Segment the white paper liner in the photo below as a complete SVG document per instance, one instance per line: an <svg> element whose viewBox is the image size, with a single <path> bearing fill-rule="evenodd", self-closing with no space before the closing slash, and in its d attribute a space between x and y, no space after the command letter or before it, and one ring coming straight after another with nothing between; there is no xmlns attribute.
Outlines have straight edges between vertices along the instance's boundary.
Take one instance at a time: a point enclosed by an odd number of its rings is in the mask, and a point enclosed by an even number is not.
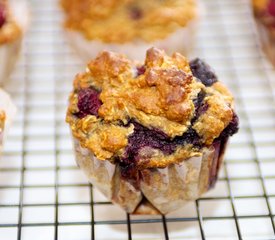
<svg viewBox="0 0 275 240"><path fill-rule="evenodd" d="M185 55L188 55L192 49L195 41L196 33L198 22L197 20L193 20L193 21L183 28L178 29L177 31L169 35L167 38L149 43L139 40L123 44L111 44L104 43L98 40L88 41L83 35L78 32L70 30L66 31L67 38L69 42L84 61L87 62L96 57L98 53L105 50L125 54L129 58L133 60L143 61L145 59L146 51L152 47L156 47L165 50L167 54L171 54L175 52L179 52Z"/></svg>
<svg viewBox="0 0 275 240"><path fill-rule="evenodd" d="M5 112L6 117L5 122L4 129L0 129L0 154L2 151L3 143L5 140L10 124L16 113L16 108L11 99L9 95L1 89L0 90L0 110L6 111Z"/></svg>
<svg viewBox="0 0 275 240"><path fill-rule="evenodd" d="M22 36L15 40L6 44L1 44L0 47L0 85L3 85L12 71L14 67L20 51L22 39L27 29L29 22L29 14L26 1L24 0L10 0L9 2L9 6L12 13L12 16L20 27L22 31Z"/></svg>
<svg viewBox="0 0 275 240"><path fill-rule="evenodd" d="M98 160L91 151L85 149L80 146L79 141L75 139L74 141L75 145L76 161L79 166L85 173L91 183L95 186L109 199L120 206L129 213L148 214L155 214L157 213L166 214L182 207L189 201L197 199L212 186L213 186L217 178L217 173L223 157L223 153L226 143L220 147L219 143L216 147L212 146L204 149L202 156L198 157L193 157L183 161L179 164L173 164L163 169L159 168L145 169L140 171L139 187L137 187L131 181L121 177L120 171L120 167L107 161Z"/></svg>
<svg viewBox="0 0 275 240"><path fill-rule="evenodd" d="M274 30L273 33L265 26L258 20L256 20L258 32L259 37L262 45L262 49L273 65L275 68L275 34Z"/></svg>

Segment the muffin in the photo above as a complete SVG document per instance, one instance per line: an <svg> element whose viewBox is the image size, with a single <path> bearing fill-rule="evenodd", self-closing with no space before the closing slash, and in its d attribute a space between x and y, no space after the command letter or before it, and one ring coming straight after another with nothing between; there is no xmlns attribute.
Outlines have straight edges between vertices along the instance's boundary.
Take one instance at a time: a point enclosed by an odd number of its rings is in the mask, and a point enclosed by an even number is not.
<svg viewBox="0 0 275 240"><path fill-rule="evenodd" d="M262 44L262 47L265 53L268 57L274 66L275 66L275 0L252 0L254 12L255 19L256 21L260 39Z"/></svg>
<svg viewBox="0 0 275 240"><path fill-rule="evenodd" d="M6 136L7 130L9 127L10 123L14 116L16 111L16 109L9 96L7 93L0 89L0 153L2 152L3 142L4 141Z"/></svg>
<svg viewBox="0 0 275 240"><path fill-rule="evenodd" d="M213 70L203 60L197 59L190 62L179 53L175 53L170 57L162 50L151 48L147 52L144 64L139 64L128 59L123 55L105 51L89 63L86 72L77 75L74 81L74 89L70 96L66 120L70 126L73 137L77 163L87 176L90 182L95 186L109 199L119 205L129 213L152 214L160 213L166 214L183 206L187 202L196 199L215 184L229 137L238 131L238 118L233 109L233 98L231 94L223 84L219 82Z"/></svg>
<svg viewBox="0 0 275 240"><path fill-rule="evenodd" d="M69 40L86 62L95 56L101 51L105 50L124 53L130 58L134 60L143 60L147 49L153 46L163 49L170 54L176 51L187 54L192 47L197 27L199 11L196 0L168 0L164 1L154 0L147 1L147 0L85 0L80 1L76 0L61 0L61 5L64 11L66 32Z"/></svg>
<svg viewBox="0 0 275 240"><path fill-rule="evenodd" d="M21 0L13 0L9 1L5 0L0 0L0 63L1 61L0 70L0 84L1 86L11 72L15 64L20 48L23 36L28 24L28 16L27 7L25 1Z"/></svg>

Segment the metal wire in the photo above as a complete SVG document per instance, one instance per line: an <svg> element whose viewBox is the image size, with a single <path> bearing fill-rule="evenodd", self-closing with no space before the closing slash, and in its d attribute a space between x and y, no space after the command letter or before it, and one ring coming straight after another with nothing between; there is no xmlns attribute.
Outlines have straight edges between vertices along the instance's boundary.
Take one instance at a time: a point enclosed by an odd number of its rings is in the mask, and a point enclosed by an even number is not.
<svg viewBox="0 0 275 240"><path fill-rule="evenodd" d="M216 70L219 76L233 92L235 96L237 110L241 121L241 130L232 140L216 188L182 210L165 216L134 216L125 213L106 199L94 188L89 184L75 165L68 129L64 122L67 100L75 73L83 70L83 65L66 42L61 29L62 18L55 0L44 1L29 0L32 11L32 25L24 43L23 55L7 88L18 106L18 114L15 120L0 163L0 239L53 239L57 240L68 239L213 239L275 239L275 118L275 72L262 52L251 13L249 1L211 0L204 1L205 11L194 55L206 59Z"/></svg>

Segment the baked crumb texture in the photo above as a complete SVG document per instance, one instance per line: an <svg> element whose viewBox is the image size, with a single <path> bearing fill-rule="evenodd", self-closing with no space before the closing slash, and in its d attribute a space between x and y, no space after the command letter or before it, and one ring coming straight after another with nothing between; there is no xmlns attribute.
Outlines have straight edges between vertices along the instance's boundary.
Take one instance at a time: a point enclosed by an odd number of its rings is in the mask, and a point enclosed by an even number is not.
<svg viewBox="0 0 275 240"><path fill-rule="evenodd" d="M196 0L165 0L167 1L153 0L148 1L146 0L85 0L61 0L61 5L64 10L66 19L65 26L70 29L81 32L87 40L99 40L105 43L126 43L131 41L140 40L147 42L152 42L159 39L163 39L180 28L185 27L191 21L198 17L198 10Z"/></svg>
<svg viewBox="0 0 275 240"><path fill-rule="evenodd" d="M258 29L260 40L261 40L263 49L266 54L273 64L275 67L275 0L252 0L254 14L256 21Z"/></svg>
<svg viewBox="0 0 275 240"><path fill-rule="evenodd" d="M13 17L9 8L9 5L7 0L0 0L0 45L10 43L14 41L19 39L22 35L22 31L19 26L15 21L13 18Z"/></svg>
<svg viewBox="0 0 275 240"><path fill-rule="evenodd" d="M162 51L152 47L147 52L144 64L138 64L129 60L122 55L110 52L103 52L94 60L89 63L86 72L76 76L74 83L74 91L71 93L66 121L70 124L75 143L76 156L78 164L85 172L91 182L100 188L105 195L124 208L127 212L146 213L145 210L166 213L176 209L188 200L195 199L215 183L225 147L229 136L237 132L238 128L238 119L232 107L233 97L224 85L220 83L212 69L200 59L196 59L190 62L180 54L176 53L169 57ZM178 202L169 204L172 200Z"/></svg>

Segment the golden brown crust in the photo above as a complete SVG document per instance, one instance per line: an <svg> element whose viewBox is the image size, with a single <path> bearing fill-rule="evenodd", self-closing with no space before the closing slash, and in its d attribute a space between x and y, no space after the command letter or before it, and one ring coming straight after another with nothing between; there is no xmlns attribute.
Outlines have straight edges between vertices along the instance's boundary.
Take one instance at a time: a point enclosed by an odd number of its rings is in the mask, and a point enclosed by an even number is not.
<svg viewBox="0 0 275 240"><path fill-rule="evenodd" d="M195 0L169 0L163 1L149 0L151 1L143 0L81 0L61 0L61 5L65 12L66 16L65 26L70 29L79 31L89 40L100 40L109 43L123 43L131 41L135 39L140 39L149 42L159 39L163 39L178 29L178 28L186 26L189 22L197 17L197 5Z"/></svg>
<svg viewBox="0 0 275 240"><path fill-rule="evenodd" d="M2 27L0 27L0 45L12 42L16 40L22 36L22 32L18 24L15 22L9 9L7 0L0 0L0 3L4 5L7 9L7 17L6 21Z"/></svg>
<svg viewBox="0 0 275 240"><path fill-rule="evenodd" d="M255 10L255 11L259 12L257 11L261 11L265 9L267 5L269 0L252 0L252 3Z"/></svg>
<svg viewBox="0 0 275 240"><path fill-rule="evenodd" d="M206 92L205 102L208 106L207 110L193 123L193 128L201 138L205 146L210 146L232 120L233 114L232 106L233 98L229 91L218 81L209 88L204 85L193 76L186 58L177 53L170 57L160 50L152 48L148 50L143 73L138 75L136 71L140 66L128 60L122 55L113 53L103 52L94 60L90 62L86 73L77 75L74 84L74 91L71 95L66 121L70 124L73 134L80 142L82 147L88 148L101 160L112 160L116 157L122 157L128 143L128 139L134 130L133 124L128 124L129 119L133 119L140 124L149 129L157 129L164 133L171 139L184 134L191 125L191 121L196 115L194 101L200 92ZM141 159L138 164L138 168L164 167L173 163L178 163L185 159L202 154L200 150L193 148L192 144L179 145L174 153L169 155L163 153L159 150L145 148L140 153ZM98 117L90 115L80 119L74 115L79 112L78 105L78 94L81 89L86 89L90 87L97 89L100 93L100 99L102 103L98 111Z"/></svg>

